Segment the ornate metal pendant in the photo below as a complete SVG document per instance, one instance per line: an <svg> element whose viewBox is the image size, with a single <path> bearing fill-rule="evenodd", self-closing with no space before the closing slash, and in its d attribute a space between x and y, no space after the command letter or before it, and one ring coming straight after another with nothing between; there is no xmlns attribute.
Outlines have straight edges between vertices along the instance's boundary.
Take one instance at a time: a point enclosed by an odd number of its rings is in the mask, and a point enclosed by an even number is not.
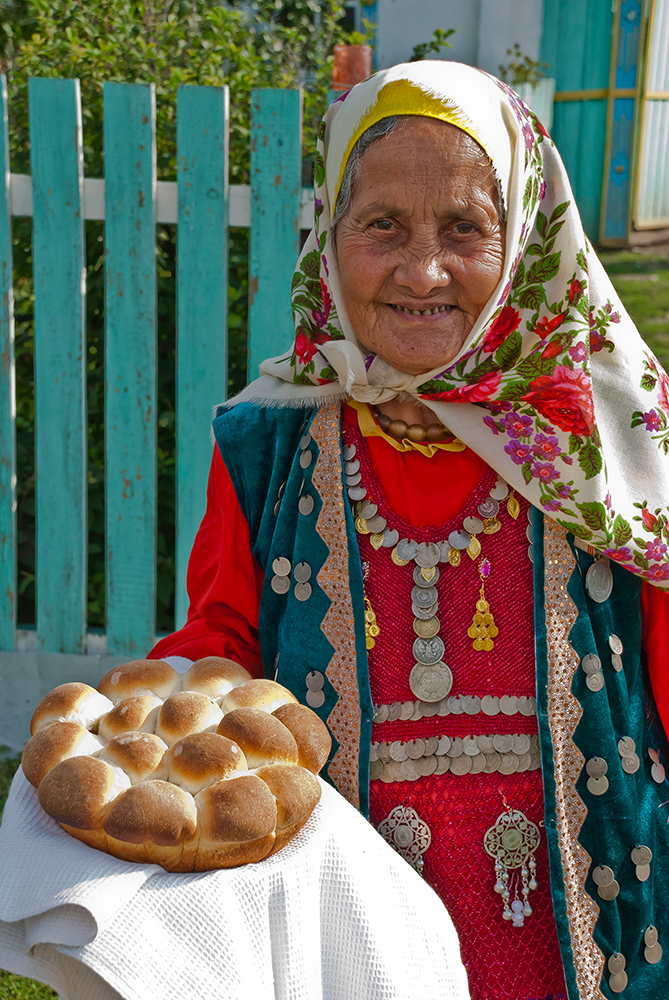
<svg viewBox="0 0 669 1000"><path fill-rule="evenodd" d="M514 927L524 927L524 919L533 913L528 901L530 891L538 887L535 876L536 866L534 855L540 841L539 829L519 810L506 810L499 815L495 824L488 829L484 838L485 851L495 860L496 883L495 890L503 897L503 920L512 921ZM520 868L520 886L516 873Z"/></svg>

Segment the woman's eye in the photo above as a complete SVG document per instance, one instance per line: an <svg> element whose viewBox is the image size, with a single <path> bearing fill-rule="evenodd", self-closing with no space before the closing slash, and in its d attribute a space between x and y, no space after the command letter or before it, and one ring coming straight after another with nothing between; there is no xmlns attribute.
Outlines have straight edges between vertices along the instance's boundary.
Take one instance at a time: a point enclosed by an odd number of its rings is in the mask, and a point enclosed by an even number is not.
<svg viewBox="0 0 669 1000"><path fill-rule="evenodd" d="M391 231L393 227L393 223L389 220L385 219L380 219L382 220L377 220L372 224L374 228L378 229L382 231Z"/></svg>
<svg viewBox="0 0 669 1000"><path fill-rule="evenodd" d="M476 231L476 227L471 223L465 222L461 222L454 227L456 232L464 235L468 235L473 233Z"/></svg>

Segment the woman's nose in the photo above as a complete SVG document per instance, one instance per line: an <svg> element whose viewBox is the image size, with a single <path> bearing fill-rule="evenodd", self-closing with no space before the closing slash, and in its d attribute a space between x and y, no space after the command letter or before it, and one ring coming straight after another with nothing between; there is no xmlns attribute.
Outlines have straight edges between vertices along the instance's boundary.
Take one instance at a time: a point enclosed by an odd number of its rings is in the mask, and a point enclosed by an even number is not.
<svg viewBox="0 0 669 1000"><path fill-rule="evenodd" d="M433 251L423 252L407 252L401 263L395 268L394 277L396 283L411 291L414 296L424 296L435 289L444 287L450 284L452 280L451 274L439 254Z"/></svg>

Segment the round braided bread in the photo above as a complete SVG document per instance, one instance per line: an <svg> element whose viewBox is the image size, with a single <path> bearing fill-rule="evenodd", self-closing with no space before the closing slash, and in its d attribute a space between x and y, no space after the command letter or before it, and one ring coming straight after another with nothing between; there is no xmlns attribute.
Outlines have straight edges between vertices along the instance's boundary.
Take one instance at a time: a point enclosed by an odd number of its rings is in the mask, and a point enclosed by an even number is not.
<svg viewBox="0 0 669 1000"><path fill-rule="evenodd" d="M252 680L245 668L220 656L196 660L186 674L179 674L162 660L137 660L109 670L96 689L78 682L60 685L44 697L32 715L31 734L21 760L26 777L37 789L41 807L75 838L124 860L155 863L172 872L205 871L259 861L287 844L304 825L321 797L317 775L328 758L332 740L324 723L280 684L267 680Z"/></svg>

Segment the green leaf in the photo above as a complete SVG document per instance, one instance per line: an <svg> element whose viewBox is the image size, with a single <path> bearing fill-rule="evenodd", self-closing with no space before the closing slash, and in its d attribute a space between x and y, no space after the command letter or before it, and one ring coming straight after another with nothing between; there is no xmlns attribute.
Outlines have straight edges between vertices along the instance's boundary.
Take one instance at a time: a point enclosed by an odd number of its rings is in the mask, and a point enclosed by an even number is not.
<svg viewBox="0 0 669 1000"><path fill-rule="evenodd" d="M646 371L642 377L640 387L647 391L652 391L655 387L657 381L656 377Z"/></svg>
<svg viewBox="0 0 669 1000"><path fill-rule="evenodd" d="M589 540L593 538L592 532L579 523L575 523L564 521L558 519L558 523L569 532L585 540Z"/></svg>
<svg viewBox="0 0 669 1000"><path fill-rule="evenodd" d="M559 204L553 211L550 220L552 224L563 215L566 211L569 206L570 202L566 200L566 202Z"/></svg>
<svg viewBox="0 0 669 1000"><path fill-rule="evenodd" d="M557 223L550 228L548 234L549 239L553 238L554 239L564 225L565 224L564 220Z"/></svg>
<svg viewBox="0 0 669 1000"><path fill-rule="evenodd" d="M578 454L578 461L580 466L584 471L586 480L593 478L602 470L602 459L600 451L596 448L588 441L583 446Z"/></svg>
<svg viewBox="0 0 669 1000"><path fill-rule="evenodd" d="M537 230L542 238L544 240L546 236L547 224L547 220L545 215L540 211L539 211L536 218L536 226Z"/></svg>
<svg viewBox="0 0 669 1000"><path fill-rule="evenodd" d="M528 246L526 253L527 255L542 256L543 254L543 248L541 244L533 243Z"/></svg>
<svg viewBox="0 0 669 1000"><path fill-rule="evenodd" d="M523 284L525 277L525 268L522 260L518 263L518 267L512 283L512 288L515 289L519 288Z"/></svg>
<svg viewBox="0 0 669 1000"><path fill-rule="evenodd" d="M519 331L517 329L507 336L495 354L495 363L503 371L507 371L513 367L521 357L522 351L522 338Z"/></svg>
<svg viewBox="0 0 669 1000"><path fill-rule="evenodd" d="M613 539L616 547L619 548L625 545L632 537L632 531L627 521L620 514L616 516L613 525Z"/></svg>
<svg viewBox="0 0 669 1000"><path fill-rule="evenodd" d="M596 448L601 449L601 439L597 427L593 427L590 437L591 442Z"/></svg>
<svg viewBox="0 0 669 1000"><path fill-rule="evenodd" d="M648 570L649 566L648 560L639 552L633 552L633 560L636 565L643 569Z"/></svg>
<svg viewBox="0 0 669 1000"><path fill-rule="evenodd" d="M641 411L634 411L632 415L631 422L631 429L635 428L639 426L643 423L643 415Z"/></svg>
<svg viewBox="0 0 669 1000"><path fill-rule="evenodd" d="M516 370L518 375L528 380L544 375L551 375L558 361L554 358L549 358L543 359L539 353L526 358L517 366Z"/></svg>
<svg viewBox="0 0 669 1000"><path fill-rule="evenodd" d="M530 268L527 275L527 280L528 284L539 283L543 283L551 279L558 273L560 264L561 252L557 252L549 254L533 264Z"/></svg>
<svg viewBox="0 0 669 1000"><path fill-rule="evenodd" d="M490 356L482 363L476 367L470 372L465 374L464 377L468 384L476 383L482 377L498 370L499 370L498 366L495 360Z"/></svg>
<svg viewBox="0 0 669 1000"><path fill-rule="evenodd" d="M530 463L526 463L522 466L521 470L526 484L529 484L532 480L532 476L531 467Z"/></svg>
<svg viewBox="0 0 669 1000"><path fill-rule="evenodd" d="M577 262L583 271L584 270L588 274L588 266L586 258L583 252L580 249L577 253L576 258Z"/></svg>
<svg viewBox="0 0 669 1000"><path fill-rule="evenodd" d="M520 295L518 301L521 308L530 308L537 311L545 300L545 294L543 288L539 285L535 285L524 289Z"/></svg>
<svg viewBox="0 0 669 1000"><path fill-rule="evenodd" d="M589 502L575 503L586 525L594 531L604 530L606 526L606 508L601 502L593 501L587 501Z"/></svg>

